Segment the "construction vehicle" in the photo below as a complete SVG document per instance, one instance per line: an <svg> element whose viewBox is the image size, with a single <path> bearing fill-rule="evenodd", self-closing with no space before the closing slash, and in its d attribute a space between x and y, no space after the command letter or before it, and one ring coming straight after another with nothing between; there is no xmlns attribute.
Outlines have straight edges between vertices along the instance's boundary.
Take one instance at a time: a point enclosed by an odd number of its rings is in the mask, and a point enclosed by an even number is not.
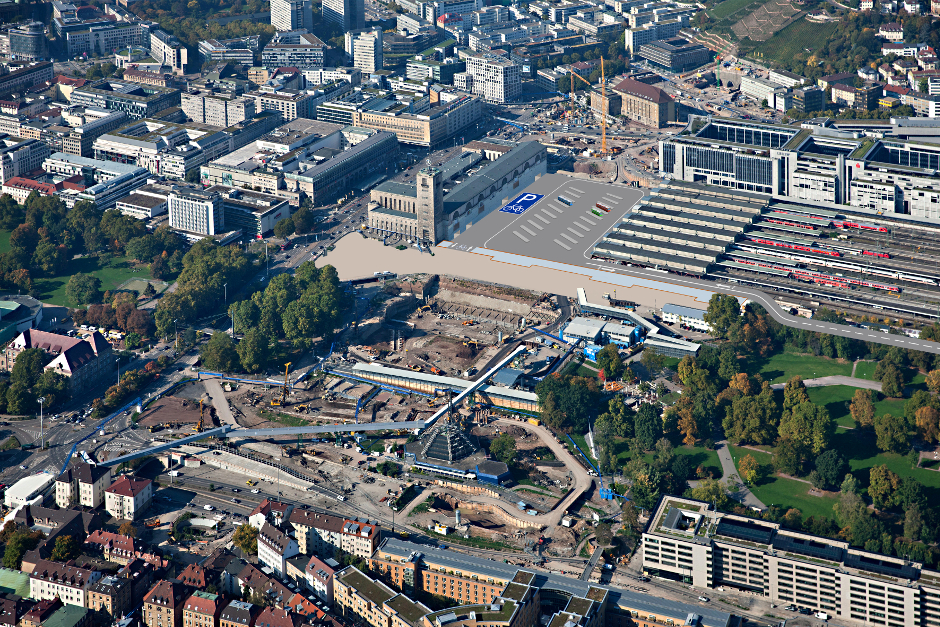
<svg viewBox="0 0 940 627"><path fill-rule="evenodd" d="M422 368L420 366L416 365L412 365L410 368L414 371L418 372L422 372Z"/></svg>
<svg viewBox="0 0 940 627"><path fill-rule="evenodd" d="M475 322L473 319L462 322L463 327L464 326L472 326L476 323Z"/></svg>
<svg viewBox="0 0 940 627"><path fill-rule="evenodd" d="M199 433L203 432L204 416L204 411L203 400L201 397L199 401L200 405L200 418L197 424L192 427L192 431Z"/></svg>
<svg viewBox="0 0 940 627"><path fill-rule="evenodd" d="M463 342L464 347L465 346L472 346L476 348L483 346L484 345L480 342L476 340L467 340Z"/></svg>
<svg viewBox="0 0 940 627"><path fill-rule="evenodd" d="M429 368L432 374L437 375L443 375L444 373L443 371L435 366L431 365Z"/></svg>
<svg viewBox="0 0 940 627"><path fill-rule="evenodd" d="M420 306L419 311L430 311L431 309L431 305L425 305L421 307Z"/></svg>
<svg viewBox="0 0 940 627"><path fill-rule="evenodd" d="M288 361L285 365L285 379L282 387L281 394L279 399L273 399L269 402L271 406L282 406L288 404L287 399L289 384L289 366L293 363Z"/></svg>

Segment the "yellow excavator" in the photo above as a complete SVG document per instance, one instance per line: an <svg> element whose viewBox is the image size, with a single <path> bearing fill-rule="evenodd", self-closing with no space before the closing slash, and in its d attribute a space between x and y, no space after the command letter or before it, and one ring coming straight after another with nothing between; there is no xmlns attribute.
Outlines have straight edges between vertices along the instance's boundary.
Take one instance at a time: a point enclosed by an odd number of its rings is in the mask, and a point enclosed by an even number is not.
<svg viewBox="0 0 940 627"><path fill-rule="evenodd" d="M270 406L282 406L287 404L287 399L289 384L289 377L288 379L289 367L292 363L288 361L285 365L285 375L281 393L280 399L274 399L270 401Z"/></svg>

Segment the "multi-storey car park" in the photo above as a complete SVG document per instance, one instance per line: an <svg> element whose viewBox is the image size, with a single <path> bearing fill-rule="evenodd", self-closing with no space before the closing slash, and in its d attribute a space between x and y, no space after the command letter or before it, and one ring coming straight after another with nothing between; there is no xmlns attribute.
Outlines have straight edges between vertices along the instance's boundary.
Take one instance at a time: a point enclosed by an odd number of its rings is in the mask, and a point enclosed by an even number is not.
<svg viewBox="0 0 940 627"><path fill-rule="evenodd" d="M926 320L940 318L940 273L937 269L938 256L933 253L940 238L940 226L902 214L873 215L845 206L835 209L764 194L673 180L644 198L592 249L592 257L625 265L651 267L685 275L752 285L773 292L790 292L806 298L838 304L840 309L889 311Z"/></svg>
<svg viewBox="0 0 940 627"><path fill-rule="evenodd" d="M922 563L852 548L845 542L785 529L778 524L715 511L708 503L677 497L667 496L662 498L642 537L642 568L648 576L684 582L701 588L731 588L763 596L775 603L789 603L827 613L834 618L890 627L928 627L940 625L940 573L926 569Z"/></svg>

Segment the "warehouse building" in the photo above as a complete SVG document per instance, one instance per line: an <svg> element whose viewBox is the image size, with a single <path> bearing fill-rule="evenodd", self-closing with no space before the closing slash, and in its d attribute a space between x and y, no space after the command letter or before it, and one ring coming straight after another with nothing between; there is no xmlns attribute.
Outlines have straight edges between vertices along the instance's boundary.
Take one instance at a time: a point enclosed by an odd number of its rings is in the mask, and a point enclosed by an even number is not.
<svg viewBox="0 0 940 627"><path fill-rule="evenodd" d="M940 144L898 137L871 138L855 130L839 130L835 127L806 125L801 128L728 118L693 118L685 133L660 141L660 174L682 181L700 183L746 192L777 195L810 202L848 205L886 214L901 214L933 220L940 219L940 196L929 191L940 187Z"/></svg>

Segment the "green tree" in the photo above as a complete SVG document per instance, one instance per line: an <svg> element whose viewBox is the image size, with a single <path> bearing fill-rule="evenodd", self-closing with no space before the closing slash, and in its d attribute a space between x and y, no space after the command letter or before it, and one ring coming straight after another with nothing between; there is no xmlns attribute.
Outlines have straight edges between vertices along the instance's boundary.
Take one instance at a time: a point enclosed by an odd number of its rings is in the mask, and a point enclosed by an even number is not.
<svg viewBox="0 0 940 627"><path fill-rule="evenodd" d="M299 234L303 234L311 232L315 224L315 219L311 211L306 206L302 206L292 217L295 232Z"/></svg>
<svg viewBox="0 0 940 627"><path fill-rule="evenodd" d="M850 406L850 412L857 427L861 428L870 427L873 425L875 409L872 399L871 391L866 389L857 389L854 394Z"/></svg>
<svg viewBox="0 0 940 627"><path fill-rule="evenodd" d="M64 535L56 538L54 546L51 555L51 561L66 562L78 556L81 552L80 546L71 535Z"/></svg>
<svg viewBox="0 0 940 627"><path fill-rule="evenodd" d="M620 379L623 373L624 366L617 345L611 343L602 348L596 355L596 362L598 366L604 373L606 380L616 380Z"/></svg>
<svg viewBox="0 0 940 627"><path fill-rule="evenodd" d="M806 464L810 455L809 449L803 441L794 439L787 437L782 437L777 442L773 456L773 463L774 467L777 471L792 475L802 475Z"/></svg>
<svg viewBox="0 0 940 627"><path fill-rule="evenodd" d="M23 383L12 383L7 390L7 413L15 415L25 415L34 412L36 408L36 398L28 386Z"/></svg>
<svg viewBox="0 0 940 627"><path fill-rule="evenodd" d="M687 491L686 495L690 498L707 502L712 503L720 510L727 510L730 504L730 499L722 483L714 479L709 478L701 480L697 486Z"/></svg>
<svg viewBox="0 0 940 627"><path fill-rule="evenodd" d="M250 373L256 373L262 371L267 365L271 355L271 339L262 331L258 328L251 328L244 336L237 346L236 350L240 361L244 370Z"/></svg>
<svg viewBox="0 0 940 627"><path fill-rule="evenodd" d="M899 370L892 364L888 364L885 368L881 378L882 386L882 392L886 397L899 398L903 396L903 389L904 387L903 378Z"/></svg>
<svg viewBox="0 0 940 627"><path fill-rule="evenodd" d="M23 556L27 551L33 550L44 536L41 532L30 532L24 529L18 529L8 539L5 550L3 560L3 565L7 568L15 570L20 570Z"/></svg>
<svg viewBox="0 0 940 627"><path fill-rule="evenodd" d="M595 528L595 538L599 547L606 547L610 546L613 540L613 534L609 523L601 522Z"/></svg>
<svg viewBox="0 0 940 627"><path fill-rule="evenodd" d="M900 485L900 477L884 465L878 465L870 468L870 481L868 490L868 494L872 499L874 506L879 509L884 509L894 504L894 496Z"/></svg>
<svg viewBox="0 0 940 627"><path fill-rule="evenodd" d="M786 382L784 389L784 394L782 410L784 415L788 414L796 406L810 401L806 388L800 376L794 376Z"/></svg>
<svg viewBox="0 0 940 627"><path fill-rule="evenodd" d="M731 404L725 408L726 415L722 422L726 436L733 444L755 444L759 445L772 443L777 433L777 426L779 421L777 408L772 391L768 385L765 390L755 396L740 396L734 399Z"/></svg>
<svg viewBox="0 0 940 627"><path fill-rule="evenodd" d="M792 408L789 414L785 413L781 419L778 431L781 438L787 438L800 443L813 453L818 455L827 448L835 429L835 424L827 410L810 402L803 402Z"/></svg>
<svg viewBox="0 0 940 627"><path fill-rule="evenodd" d="M133 538L137 538L137 529L130 520L123 522L120 526L118 530L119 534Z"/></svg>
<svg viewBox="0 0 940 627"><path fill-rule="evenodd" d="M205 368L219 372L228 373L238 371L240 367L239 356L231 337L225 331L216 331L200 351L201 360Z"/></svg>
<svg viewBox="0 0 940 627"><path fill-rule="evenodd" d="M640 507L644 509L651 510L659 500L660 492L659 486L660 480L659 474L655 471L651 471L634 477L633 484L630 491L634 502Z"/></svg>
<svg viewBox="0 0 940 627"><path fill-rule="evenodd" d="M874 424L877 447L883 451L890 452L902 453L908 449L909 437L910 437L909 426L904 417L896 417L891 414L885 414L874 418Z"/></svg>
<svg viewBox="0 0 940 627"><path fill-rule="evenodd" d="M195 184L200 182L200 168L193 168L185 172L185 179L186 182Z"/></svg>
<svg viewBox="0 0 940 627"><path fill-rule="evenodd" d="M819 474L823 488L828 489L836 485L844 476L849 469L848 464L844 457L836 449L831 449L822 453L816 460L816 472Z"/></svg>
<svg viewBox="0 0 940 627"><path fill-rule="evenodd" d="M66 286L66 296L74 305L79 306L100 302L101 298L101 281L96 277L92 275L81 273L76 273L71 276Z"/></svg>
<svg viewBox="0 0 940 627"><path fill-rule="evenodd" d="M281 239L289 237L295 230L294 222L292 217L286 217L276 223L273 230L274 236Z"/></svg>
<svg viewBox="0 0 940 627"><path fill-rule="evenodd" d="M489 451L492 456L506 464L510 464L515 460L516 452L516 441L509 433L502 433L491 441L489 445Z"/></svg>
<svg viewBox="0 0 940 627"><path fill-rule="evenodd" d="M243 524L238 527L233 535L232 542L246 554L257 554L257 548L258 530L250 524Z"/></svg>
<svg viewBox="0 0 940 627"><path fill-rule="evenodd" d="M651 450L658 439L662 436L663 430L659 407L648 403L642 403L638 408L635 419L635 436L640 447L644 450Z"/></svg>
<svg viewBox="0 0 940 627"><path fill-rule="evenodd" d="M740 306L736 297L719 293L714 293L710 300L704 317L716 335L727 339L732 335L732 331L741 325Z"/></svg>
<svg viewBox="0 0 940 627"><path fill-rule="evenodd" d="M746 454L738 463L738 470L742 479L749 485L755 484L761 473L761 464L750 454Z"/></svg>
<svg viewBox="0 0 940 627"><path fill-rule="evenodd" d="M47 355L41 348L30 348L22 351L17 355L11 375L10 381L15 384L21 383L30 388L37 384L43 373L45 364L47 363Z"/></svg>

